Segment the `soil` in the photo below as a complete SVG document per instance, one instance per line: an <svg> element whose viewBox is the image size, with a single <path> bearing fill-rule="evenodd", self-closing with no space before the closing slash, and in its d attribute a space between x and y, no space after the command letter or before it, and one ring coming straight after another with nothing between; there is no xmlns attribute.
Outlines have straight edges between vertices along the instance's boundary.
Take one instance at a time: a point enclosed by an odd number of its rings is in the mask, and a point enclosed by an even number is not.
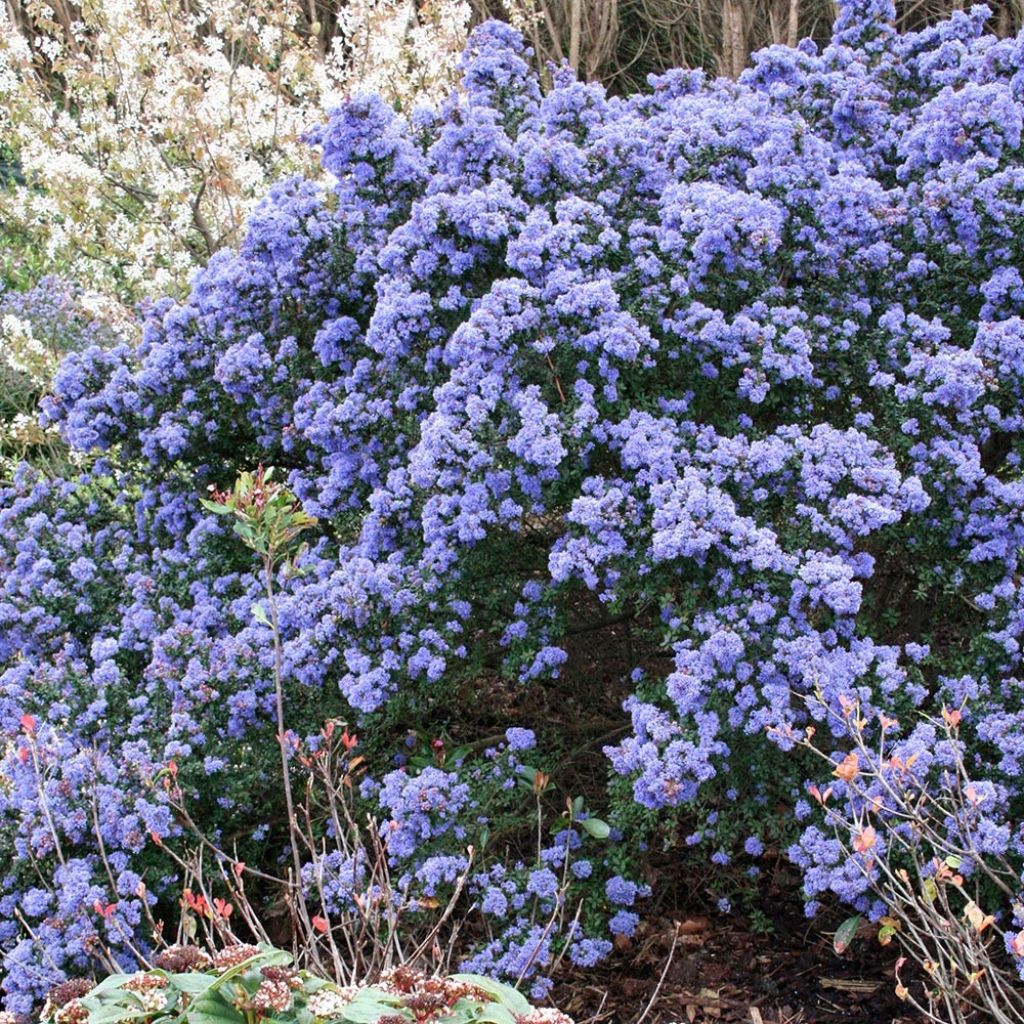
<svg viewBox="0 0 1024 1024"><path fill-rule="evenodd" d="M773 917L771 934L754 933L742 917L718 917L698 914L644 923L633 940L624 944L597 969L563 978L553 993L553 1002L580 1024L790 1024L921 1024L923 1018L895 995L895 969L899 951L895 946L882 948L871 934L863 934L842 958L833 951L832 936L820 923L807 921L785 899Z"/></svg>

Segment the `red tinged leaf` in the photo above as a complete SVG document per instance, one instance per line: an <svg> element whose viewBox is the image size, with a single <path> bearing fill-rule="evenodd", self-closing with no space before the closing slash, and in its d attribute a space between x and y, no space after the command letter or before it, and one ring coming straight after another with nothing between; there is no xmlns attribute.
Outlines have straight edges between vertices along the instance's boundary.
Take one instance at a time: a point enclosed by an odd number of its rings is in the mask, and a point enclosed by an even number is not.
<svg viewBox="0 0 1024 1024"><path fill-rule="evenodd" d="M856 852L860 853L864 853L873 848L876 844L877 836L873 827L868 826L853 837L853 847Z"/></svg>
<svg viewBox="0 0 1024 1024"><path fill-rule="evenodd" d="M856 915L845 920L837 929L834 936L833 945L835 952L839 955L843 955L849 947L856 935L860 926L862 920L861 915Z"/></svg>
<svg viewBox="0 0 1024 1024"><path fill-rule="evenodd" d="M839 763L833 773L838 778L847 783L851 782L859 774L859 760L856 752L851 752Z"/></svg>
<svg viewBox="0 0 1024 1024"><path fill-rule="evenodd" d="M329 922L324 916L317 915L312 918L311 923L316 931L322 934L326 934L329 929Z"/></svg>

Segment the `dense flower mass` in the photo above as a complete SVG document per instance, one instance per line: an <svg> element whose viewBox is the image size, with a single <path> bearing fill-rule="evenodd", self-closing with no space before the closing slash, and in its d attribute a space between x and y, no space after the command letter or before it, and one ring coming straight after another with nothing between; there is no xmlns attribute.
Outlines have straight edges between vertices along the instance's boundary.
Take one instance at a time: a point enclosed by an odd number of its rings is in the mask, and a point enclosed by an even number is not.
<svg viewBox="0 0 1024 1024"><path fill-rule="evenodd" d="M618 99L561 71L543 95L513 30L492 22L475 31L462 62L463 86L439 108L401 116L375 96L353 97L314 133L332 189L294 178L274 188L253 217L241 249L216 255L184 301L154 304L138 348L92 349L66 359L44 417L76 447L105 453L82 480L46 482L25 471L4 495L0 523L0 721L8 737L1 802L4 847L54 861L53 892L15 869L1 883L9 1004L23 1010L53 963L73 973L97 928L119 949L173 878L159 845L177 830L154 783L170 761L211 820L233 835L273 820L273 656L268 625L251 615L262 581L199 495L261 461L280 467L320 529L294 573L277 581L289 728L311 736L326 713L398 729L422 722L464 687L599 687L574 665L574 635L606 633L629 660L628 737L607 749L621 815L698 801L714 810L687 841L723 864L785 838L813 896L829 890L874 914L863 852L847 856L803 791L821 771L802 745L812 727L835 763L839 802L853 705L869 733L886 714L926 785L942 786L945 751L918 720L956 707L966 769L994 794L974 826L981 848L1024 862L1022 673L1024 509L1024 161L1024 41L985 36L981 7L914 35L894 35L890 3L849 0L830 46L765 49L737 83L677 70L651 81L649 93ZM469 889L487 918L506 922L470 958L470 968L517 978L569 941L571 961L588 965L637 928L641 888L613 870L594 882L602 933L551 933L523 907L556 904L576 827L542 853L545 865L480 864ZM439 763L367 783L396 863L428 895L457 876L481 811L457 766ZM541 720L508 731L516 757L532 748ZM14 909L32 924L38 944L19 931ZM90 836L100 831L112 881Z"/></svg>

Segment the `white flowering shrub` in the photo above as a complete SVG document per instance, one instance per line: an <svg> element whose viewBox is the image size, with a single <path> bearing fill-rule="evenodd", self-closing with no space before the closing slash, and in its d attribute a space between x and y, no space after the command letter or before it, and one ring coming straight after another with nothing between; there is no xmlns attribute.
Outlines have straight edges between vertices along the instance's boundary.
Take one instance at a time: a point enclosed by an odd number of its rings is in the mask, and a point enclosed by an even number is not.
<svg viewBox="0 0 1024 1024"><path fill-rule="evenodd" d="M65 469L70 462L81 463L81 459L67 450L54 427L40 424L37 407L40 400L49 390L53 375L66 354L95 345L105 349L130 336L134 330L129 310L101 295L85 291L53 275L41 278L35 287L25 290L5 289L0 282L0 479L10 478L22 460L53 470Z"/></svg>
<svg viewBox="0 0 1024 1024"><path fill-rule="evenodd" d="M0 223L21 229L73 278L134 299L183 289L192 270L219 248L238 242L241 227L272 181L290 172L310 173L314 166L300 136L352 92L370 89L405 107L418 98L433 99L449 87L471 14L467 0L354 0L328 23L300 2L193 0L174 6L115 0L72 6L58 0L52 4L10 5L0 9L0 136L17 159L19 174L0 189Z"/></svg>

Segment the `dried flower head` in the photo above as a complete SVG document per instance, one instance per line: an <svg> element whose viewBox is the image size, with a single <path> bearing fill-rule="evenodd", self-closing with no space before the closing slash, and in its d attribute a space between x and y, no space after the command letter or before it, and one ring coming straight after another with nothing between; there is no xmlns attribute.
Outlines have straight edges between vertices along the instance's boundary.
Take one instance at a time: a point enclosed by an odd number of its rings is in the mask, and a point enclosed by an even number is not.
<svg viewBox="0 0 1024 1024"><path fill-rule="evenodd" d="M258 946L250 944L236 944L225 948L215 953L213 957L213 967L220 972L225 972L258 955L261 951Z"/></svg>
<svg viewBox="0 0 1024 1024"><path fill-rule="evenodd" d="M306 1007L316 1018L326 1019L339 1016L357 994L358 989L351 987L340 988L324 987L313 993L307 1000Z"/></svg>
<svg viewBox="0 0 1024 1024"><path fill-rule="evenodd" d="M263 978L272 982L284 984L294 991L302 988L302 978L297 970L288 966L275 966L271 965L262 967L260 972Z"/></svg>
<svg viewBox="0 0 1024 1024"><path fill-rule="evenodd" d="M51 990L48 996L49 1003L56 1009L63 1007L73 1000L80 998L90 991L93 986L89 980L82 978L76 978L68 980L57 985Z"/></svg>
<svg viewBox="0 0 1024 1024"><path fill-rule="evenodd" d="M88 1020L88 1012L85 1006L79 1000L75 999L56 1010L53 1019L56 1024L85 1024Z"/></svg>
<svg viewBox="0 0 1024 1024"><path fill-rule="evenodd" d="M211 958L198 947L189 945L174 945L156 955L153 959L154 966L172 973L187 973L191 971L202 970L209 968L211 964Z"/></svg>
<svg viewBox="0 0 1024 1024"><path fill-rule="evenodd" d="M292 1004L292 987L284 981L265 980L260 985L252 997L251 1003L254 1010L263 1015L268 1015L276 1013L283 1013L289 1010Z"/></svg>

